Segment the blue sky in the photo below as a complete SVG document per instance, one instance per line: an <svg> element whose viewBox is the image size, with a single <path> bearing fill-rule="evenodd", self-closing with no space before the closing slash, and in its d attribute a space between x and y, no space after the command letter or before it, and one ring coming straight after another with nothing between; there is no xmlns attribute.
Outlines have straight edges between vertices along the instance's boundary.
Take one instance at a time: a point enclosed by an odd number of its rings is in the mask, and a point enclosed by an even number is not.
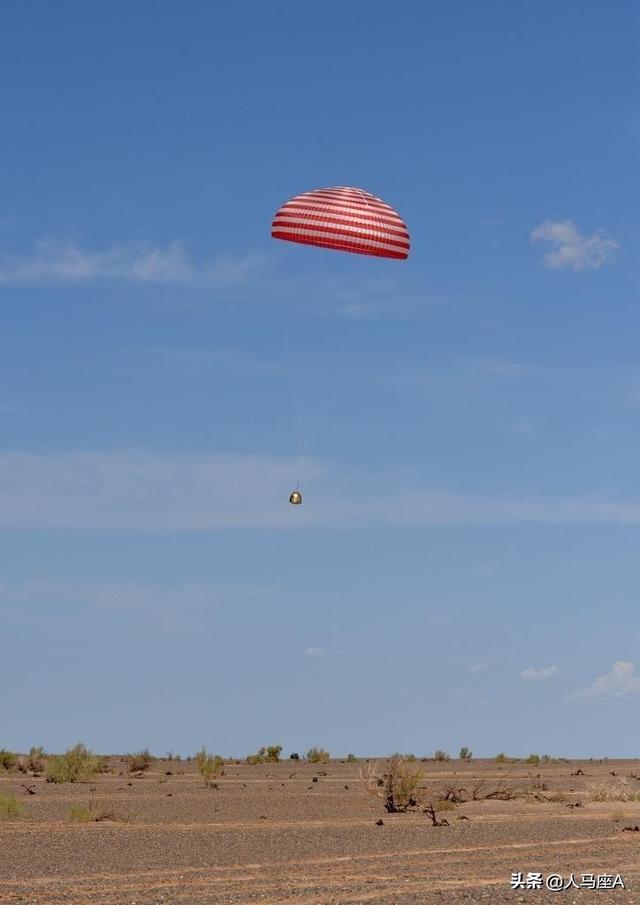
<svg viewBox="0 0 640 905"><path fill-rule="evenodd" d="M114 2L98 7L61 1L5 4L0 42L0 95L3 129L0 175L0 620L0 745L60 749L81 739L97 750L212 750L243 756L263 744L367 754L471 747L476 753L636 756L639 752L640 382L638 288L639 17L636 4L469 2L234 3ZM357 185L394 205L410 228L413 250L407 262L377 260L274 242L269 233L274 210L298 192L331 185ZM305 454L303 507L288 506L300 445Z"/></svg>

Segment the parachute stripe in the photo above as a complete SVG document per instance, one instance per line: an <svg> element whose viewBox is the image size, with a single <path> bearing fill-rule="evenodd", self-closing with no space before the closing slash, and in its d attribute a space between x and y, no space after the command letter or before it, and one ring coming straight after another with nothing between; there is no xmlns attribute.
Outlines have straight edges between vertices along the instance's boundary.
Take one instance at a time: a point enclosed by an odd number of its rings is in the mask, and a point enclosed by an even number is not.
<svg viewBox="0 0 640 905"><path fill-rule="evenodd" d="M288 232L320 235L324 234L335 236L344 237L353 241L369 241L373 243L379 243L408 251L409 247L408 239L401 241L381 230L364 230L358 227L358 235L354 236L353 229L343 229L334 225L319 224L302 221L301 225L293 224L279 224L275 222L273 227L274 233Z"/></svg>
<svg viewBox="0 0 640 905"><path fill-rule="evenodd" d="M360 221L349 218L324 215L313 213L287 214L281 211L273 222L273 228L299 224L328 224L350 228L355 225L364 233L375 235L382 231L387 235L405 240L405 244L409 246L409 234L403 230L371 221Z"/></svg>

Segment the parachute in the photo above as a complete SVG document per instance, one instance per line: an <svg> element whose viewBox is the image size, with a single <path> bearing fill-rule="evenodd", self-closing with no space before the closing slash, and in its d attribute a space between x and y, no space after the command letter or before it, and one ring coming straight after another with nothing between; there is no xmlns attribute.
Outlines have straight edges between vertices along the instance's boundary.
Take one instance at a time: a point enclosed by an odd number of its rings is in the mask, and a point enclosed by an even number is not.
<svg viewBox="0 0 640 905"><path fill-rule="evenodd" d="M410 236L406 225L395 210L381 199L356 187L339 186L311 191L295 196L284 204L276 213L272 223L271 234L273 238L290 242L369 256L402 260L408 258L410 247ZM290 495L289 502L293 505L300 505L303 499L298 486ZM299 475L303 469L301 460Z"/></svg>
<svg viewBox="0 0 640 905"><path fill-rule="evenodd" d="M277 212L273 221L271 234L273 238L292 242L365 255L403 260L409 256L410 238L406 225L394 209L379 198L358 188L348 187L333 187L304 193L289 200Z"/></svg>

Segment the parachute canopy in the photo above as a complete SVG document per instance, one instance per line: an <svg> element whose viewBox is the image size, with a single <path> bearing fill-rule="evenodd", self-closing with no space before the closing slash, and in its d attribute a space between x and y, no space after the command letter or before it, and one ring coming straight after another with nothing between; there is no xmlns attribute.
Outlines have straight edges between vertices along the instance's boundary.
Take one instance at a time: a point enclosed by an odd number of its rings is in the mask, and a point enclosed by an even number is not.
<svg viewBox="0 0 640 905"><path fill-rule="evenodd" d="M372 256L399 259L407 259L410 246L410 238L406 225L393 208L377 197L358 188L350 187L333 187L304 193L289 200L278 210L273 221L271 234L273 238L304 244Z"/></svg>

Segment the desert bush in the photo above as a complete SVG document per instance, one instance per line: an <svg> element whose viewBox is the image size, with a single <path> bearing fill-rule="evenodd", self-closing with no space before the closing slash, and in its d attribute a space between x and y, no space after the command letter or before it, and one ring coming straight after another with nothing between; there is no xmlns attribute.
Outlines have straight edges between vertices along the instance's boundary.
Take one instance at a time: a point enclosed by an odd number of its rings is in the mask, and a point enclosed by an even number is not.
<svg viewBox="0 0 640 905"><path fill-rule="evenodd" d="M449 761L451 756L445 751L437 749L434 753L433 758L435 761L442 762Z"/></svg>
<svg viewBox="0 0 640 905"><path fill-rule="evenodd" d="M78 743L67 751L64 755L55 756L49 759L46 769L46 781L53 783L79 782L88 780L101 770L103 762L101 758L95 755L82 744Z"/></svg>
<svg viewBox="0 0 640 905"><path fill-rule="evenodd" d="M495 758L495 762L499 764L510 763L511 759L503 752L500 752Z"/></svg>
<svg viewBox="0 0 640 905"><path fill-rule="evenodd" d="M472 758L472 751L467 747L461 747L459 754L459 760L470 761Z"/></svg>
<svg viewBox="0 0 640 905"><path fill-rule="evenodd" d="M640 791L636 791L631 785L628 779L622 778L613 783L603 782L588 783L587 787L587 791L591 799L596 802L613 801L620 801L624 802L633 801L640 801Z"/></svg>
<svg viewBox="0 0 640 905"><path fill-rule="evenodd" d="M525 764L538 766L541 761L540 754L530 754L525 761Z"/></svg>
<svg viewBox="0 0 640 905"><path fill-rule="evenodd" d="M261 747L255 755L249 755L246 759L247 764L255 764L268 762L271 763L278 763L280 760L280 754L282 750L282 746L278 745L274 745Z"/></svg>
<svg viewBox="0 0 640 905"><path fill-rule="evenodd" d="M400 758L407 762L416 762L417 758L415 754L411 753L394 752L394 753L390 755L390 759L396 759Z"/></svg>
<svg viewBox="0 0 640 905"><path fill-rule="evenodd" d="M15 795L10 795L0 794L0 819L7 819L19 816L22 811L22 803L17 799Z"/></svg>
<svg viewBox="0 0 640 905"><path fill-rule="evenodd" d="M127 755L126 760L128 765L128 769L130 773L142 772L148 769L148 768L154 760L154 758L147 748L135 753Z"/></svg>
<svg viewBox="0 0 640 905"><path fill-rule="evenodd" d="M90 801L87 807L80 805L72 806L69 811L69 819L75 822L87 823L94 822L98 822L116 819L112 810L99 809L94 801Z"/></svg>
<svg viewBox="0 0 640 905"><path fill-rule="evenodd" d="M346 758L347 762L357 762L358 758L353 754L349 753Z"/></svg>
<svg viewBox="0 0 640 905"><path fill-rule="evenodd" d="M330 753L321 748L313 747L307 752L306 756L307 760L312 763L328 763L330 759Z"/></svg>
<svg viewBox="0 0 640 905"><path fill-rule="evenodd" d="M366 790L384 799L385 803L385 809L390 813L400 813L418 805L418 796L422 775L422 769L407 762L402 758L392 758L388 763L385 770L380 762L368 761L361 766L360 773L361 780Z"/></svg>
<svg viewBox="0 0 640 905"><path fill-rule="evenodd" d="M4 748L0 750L0 768L3 768L8 771L13 769L17 766L18 760L17 756L12 752Z"/></svg>
<svg viewBox="0 0 640 905"><path fill-rule="evenodd" d="M42 746L32 746L27 756L25 763L28 770L34 773L39 773L44 772L46 760L46 752Z"/></svg>
<svg viewBox="0 0 640 905"><path fill-rule="evenodd" d="M214 776L218 775L224 764L224 760L219 754L211 755L204 746L194 757L198 770L204 781L205 785L209 786Z"/></svg>

